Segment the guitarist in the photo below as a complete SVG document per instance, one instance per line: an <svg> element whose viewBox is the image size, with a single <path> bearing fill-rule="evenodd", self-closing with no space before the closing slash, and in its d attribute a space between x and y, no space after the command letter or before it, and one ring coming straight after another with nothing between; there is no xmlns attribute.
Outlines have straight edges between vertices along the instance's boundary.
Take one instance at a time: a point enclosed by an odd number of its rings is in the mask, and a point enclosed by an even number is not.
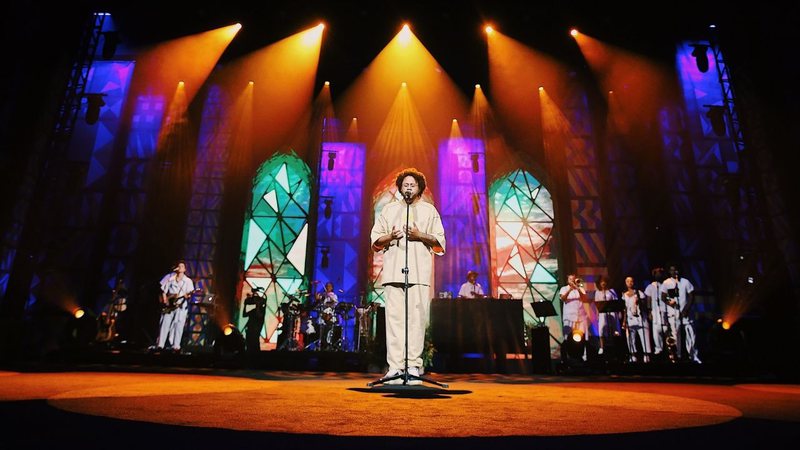
<svg viewBox="0 0 800 450"><path fill-rule="evenodd" d="M194 290L193 282L186 274L186 265L184 261L179 261L172 271L164 276L160 281L161 291L160 301L162 309L160 320L160 328L156 350L170 349L176 353L180 351L182 336L188 312L188 300Z"/></svg>

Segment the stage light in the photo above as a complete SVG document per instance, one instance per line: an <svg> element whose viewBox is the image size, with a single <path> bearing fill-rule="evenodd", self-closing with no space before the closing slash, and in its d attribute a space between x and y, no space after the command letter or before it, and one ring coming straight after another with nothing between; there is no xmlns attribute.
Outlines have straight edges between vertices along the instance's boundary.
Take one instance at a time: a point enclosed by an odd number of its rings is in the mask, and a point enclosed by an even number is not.
<svg viewBox="0 0 800 450"><path fill-rule="evenodd" d="M327 170L330 171L334 170L335 164L336 153L334 152L328 152Z"/></svg>
<svg viewBox="0 0 800 450"><path fill-rule="evenodd" d="M403 45L406 45L411 42L412 36L409 25L408 24L404 24L398 36L398 42Z"/></svg>
<svg viewBox="0 0 800 450"><path fill-rule="evenodd" d="M322 198L325 205L324 210L324 216L326 219L330 219L332 215L332 205L333 197L323 196Z"/></svg>
<svg viewBox="0 0 800 450"><path fill-rule="evenodd" d="M328 268L329 266L329 259L330 247L328 246L319 246L321 253L321 262L320 264L321 268Z"/></svg>
<svg viewBox="0 0 800 450"><path fill-rule="evenodd" d="M573 37L576 37L578 34L579 33L577 29L576 28L572 28L570 31L570 35Z"/></svg>
<svg viewBox="0 0 800 450"><path fill-rule="evenodd" d="M484 29L487 34L487 35L491 35L494 31L493 27L491 25L487 25Z"/></svg>
<svg viewBox="0 0 800 450"><path fill-rule="evenodd" d="M118 31L108 31L100 33L104 39L101 55L103 59L108 60L112 59L116 51L118 45L121 41Z"/></svg>
<svg viewBox="0 0 800 450"><path fill-rule="evenodd" d="M709 119L711 123L712 129L716 135L721 136L726 136L725 112L725 108L723 106L715 105L703 105L709 109L706 115Z"/></svg>
<svg viewBox="0 0 800 450"><path fill-rule="evenodd" d="M481 88L480 84L475 84L475 89L481 89Z"/></svg>
<svg viewBox="0 0 800 450"><path fill-rule="evenodd" d="M609 90L608 93L609 95L613 95L614 91L613 90Z"/></svg>
<svg viewBox="0 0 800 450"><path fill-rule="evenodd" d="M233 324L229 323L223 327L223 335L225 336L229 336L233 334L237 330L235 326Z"/></svg>
<svg viewBox="0 0 800 450"><path fill-rule="evenodd" d="M238 23L234 24L235 31L237 31L237 33L240 29L241 31L242 25L241 23Z"/></svg>
<svg viewBox="0 0 800 450"><path fill-rule="evenodd" d="M544 91L544 87L543 86L539 86L538 89L539 93L540 92Z"/></svg>
<svg viewBox="0 0 800 450"><path fill-rule="evenodd" d="M184 81L183 82L182 80L178 82L178 86L181 88L183 88L185 84Z"/></svg>
<svg viewBox="0 0 800 450"><path fill-rule="evenodd" d="M695 59L698 70L703 73L707 72L709 68L709 62L707 53L708 45L702 44L693 44L691 45L694 49L691 54Z"/></svg>
<svg viewBox="0 0 800 450"><path fill-rule="evenodd" d="M562 350L564 356L576 360L582 359L585 349L586 342L585 341L583 332L579 329L573 328L570 334L564 338Z"/></svg>
<svg viewBox="0 0 800 450"><path fill-rule="evenodd" d="M324 86L328 87L330 86L330 82L329 81L325 81L324 84Z"/></svg>
<svg viewBox="0 0 800 450"><path fill-rule="evenodd" d="M731 323L727 321L722 321L721 324L722 329L725 330L729 330L731 327Z"/></svg>
<svg viewBox="0 0 800 450"><path fill-rule="evenodd" d="M406 82L402 82L401 85L401 87L405 88L407 87L407 83Z"/></svg>
<svg viewBox="0 0 800 450"><path fill-rule="evenodd" d="M223 358L227 356L232 356L236 357L244 354L245 348L245 341L244 337L237 327L231 323L229 323L223 327L222 334L219 338L214 340L213 346L215 355L218 357Z"/></svg>
<svg viewBox="0 0 800 450"><path fill-rule="evenodd" d="M452 121L453 123L457 123L458 122L456 118L453 118Z"/></svg>
<svg viewBox="0 0 800 450"><path fill-rule="evenodd" d="M250 81L247 83L251 86L254 85L254 81Z"/></svg>
<svg viewBox="0 0 800 450"><path fill-rule="evenodd" d="M87 100L87 108L85 118L86 124L92 125L96 123L99 119L100 111L101 107L106 105L106 104L103 98L106 94L100 93L89 93L84 95Z"/></svg>
<svg viewBox="0 0 800 450"><path fill-rule="evenodd" d="M72 313L73 317L76 319L81 319L85 314L85 310L81 308L76 308Z"/></svg>

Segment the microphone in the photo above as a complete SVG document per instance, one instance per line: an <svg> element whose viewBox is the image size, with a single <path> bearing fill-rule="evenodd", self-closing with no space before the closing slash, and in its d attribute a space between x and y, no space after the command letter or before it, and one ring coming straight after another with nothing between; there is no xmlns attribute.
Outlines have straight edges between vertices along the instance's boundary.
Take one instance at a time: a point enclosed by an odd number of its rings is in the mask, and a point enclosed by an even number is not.
<svg viewBox="0 0 800 450"><path fill-rule="evenodd" d="M410 191L404 191L403 194L404 198L407 200L412 198L412 192Z"/></svg>

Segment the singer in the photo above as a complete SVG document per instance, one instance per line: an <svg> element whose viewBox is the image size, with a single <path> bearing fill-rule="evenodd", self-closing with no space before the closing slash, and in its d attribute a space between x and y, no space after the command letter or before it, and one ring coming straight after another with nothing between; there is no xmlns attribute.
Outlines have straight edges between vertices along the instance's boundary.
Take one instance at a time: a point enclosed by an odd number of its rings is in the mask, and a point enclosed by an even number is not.
<svg viewBox="0 0 800 450"><path fill-rule="evenodd" d="M429 318L432 279L433 255L442 256L445 251L445 235L440 215L435 207L421 198L426 188L425 175L413 168L398 173L395 184L404 201L392 201L383 208L371 231L372 249L376 252L384 252L382 273L380 282L384 287L386 307L386 335L388 371L384 378L401 375L407 361L408 375L419 376L422 365L422 356L425 332ZM405 361L405 275L402 270L405 266L406 234L408 235L408 359ZM400 384L404 381L398 378L385 384ZM421 384L421 380L413 380L408 384Z"/></svg>
<svg viewBox="0 0 800 450"><path fill-rule="evenodd" d="M162 351L168 344L171 350L176 353L180 352L184 328L188 313L188 298L194 290L193 281L185 274L186 270L185 262L179 261L174 267L172 271L164 276L160 281L161 289L161 295L160 299L162 308L160 320L160 330L155 350Z"/></svg>

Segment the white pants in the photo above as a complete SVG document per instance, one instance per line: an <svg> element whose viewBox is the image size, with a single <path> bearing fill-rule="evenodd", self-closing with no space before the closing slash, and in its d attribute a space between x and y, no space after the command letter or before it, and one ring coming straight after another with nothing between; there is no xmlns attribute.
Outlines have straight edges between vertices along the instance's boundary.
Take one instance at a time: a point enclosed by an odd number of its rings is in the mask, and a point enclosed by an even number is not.
<svg viewBox="0 0 800 450"><path fill-rule="evenodd" d="M628 316L627 338L629 351L632 356L637 353L636 341L636 336L640 340L643 353L647 354L651 353L649 330L648 323L646 320L642 321L640 317L636 317L640 320L632 320L631 316Z"/></svg>
<svg viewBox="0 0 800 450"><path fill-rule="evenodd" d="M654 352L658 354L663 351L663 331L665 327L663 323L663 317L662 306L654 305L652 312L652 325L651 329L652 335Z"/></svg>
<svg viewBox="0 0 800 450"><path fill-rule="evenodd" d="M405 294L402 286L390 285L384 285L385 300L387 361L390 370L399 370L405 368L405 318ZM410 285L408 292L408 366L420 368L423 366L422 354L424 349L425 333L429 319L430 305L430 287L423 285Z"/></svg>
<svg viewBox="0 0 800 450"><path fill-rule="evenodd" d="M683 355L684 348L691 360L698 359L698 354L695 343L696 342L695 333L693 326L693 321L687 317L681 317L678 309L671 307L667 307L667 316L671 329L671 336L675 341L677 349L677 355L680 359ZM679 332L683 326L684 333ZM685 341L683 338L685 334Z"/></svg>
<svg viewBox="0 0 800 450"><path fill-rule="evenodd" d="M160 320L160 329L157 347L164 348L168 343L174 350L180 350L183 332L188 313L188 306L183 306L177 308L172 311L166 313L162 313Z"/></svg>

